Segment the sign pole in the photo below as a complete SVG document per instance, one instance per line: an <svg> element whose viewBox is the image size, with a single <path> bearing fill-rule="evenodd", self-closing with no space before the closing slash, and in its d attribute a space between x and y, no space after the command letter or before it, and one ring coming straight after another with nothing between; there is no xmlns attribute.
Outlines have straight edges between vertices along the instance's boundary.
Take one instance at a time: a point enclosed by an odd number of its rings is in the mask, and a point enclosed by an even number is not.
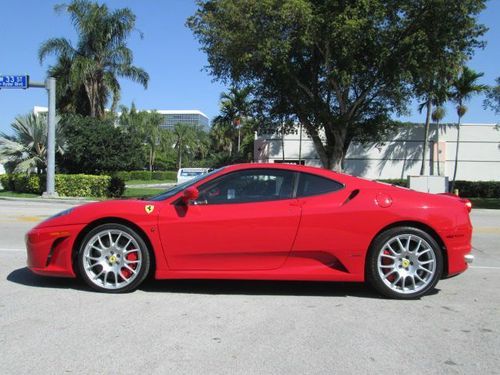
<svg viewBox="0 0 500 375"><path fill-rule="evenodd" d="M47 173L46 190L43 194L44 197L57 197L58 195L55 190L55 126L56 128L55 119L56 89L56 79L52 77L48 77L45 83L45 87L48 92L48 123L47 146Z"/></svg>
<svg viewBox="0 0 500 375"><path fill-rule="evenodd" d="M47 120L48 124L47 135L47 167L46 190L41 196L48 198L59 196L55 190L55 126L56 128L55 119L56 89L56 79L52 77L48 77L45 82L39 82L29 81L29 88L45 88L48 93L48 113Z"/></svg>

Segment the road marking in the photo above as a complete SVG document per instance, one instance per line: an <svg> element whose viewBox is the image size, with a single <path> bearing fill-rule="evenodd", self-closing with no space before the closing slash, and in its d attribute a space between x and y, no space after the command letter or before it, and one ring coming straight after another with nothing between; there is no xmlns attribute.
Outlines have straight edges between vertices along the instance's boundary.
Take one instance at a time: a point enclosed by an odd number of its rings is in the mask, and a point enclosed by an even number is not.
<svg viewBox="0 0 500 375"><path fill-rule="evenodd" d="M479 269L500 269L500 267L488 266L471 266L468 268Z"/></svg>
<svg viewBox="0 0 500 375"><path fill-rule="evenodd" d="M500 227L478 227L473 229L473 233L477 233L492 234L500 234Z"/></svg>
<svg viewBox="0 0 500 375"><path fill-rule="evenodd" d="M24 252L27 250L23 249L10 249L0 248L0 251L3 252Z"/></svg>

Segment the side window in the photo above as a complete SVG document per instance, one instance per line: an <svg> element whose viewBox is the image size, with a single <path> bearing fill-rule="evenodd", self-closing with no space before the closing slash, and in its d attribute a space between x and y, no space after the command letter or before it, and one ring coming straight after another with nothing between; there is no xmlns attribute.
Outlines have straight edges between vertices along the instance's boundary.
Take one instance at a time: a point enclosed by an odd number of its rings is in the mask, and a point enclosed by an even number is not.
<svg viewBox="0 0 500 375"><path fill-rule="evenodd" d="M323 194L336 191L342 189L343 185L333 180L319 176L311 174L305 173L300 173L298 188L297 193L297 197L304 197Z"/></svg>
<svg viewBox="0 0 500 375"><path fill-rule="evenodd" d="M256 170L249 170L234 172L204 184L199 187L199 197L197 201L198 204L219 204L242 203L287 199L292 197L293 190L294 172L282 170L254 169Z"/></svg>

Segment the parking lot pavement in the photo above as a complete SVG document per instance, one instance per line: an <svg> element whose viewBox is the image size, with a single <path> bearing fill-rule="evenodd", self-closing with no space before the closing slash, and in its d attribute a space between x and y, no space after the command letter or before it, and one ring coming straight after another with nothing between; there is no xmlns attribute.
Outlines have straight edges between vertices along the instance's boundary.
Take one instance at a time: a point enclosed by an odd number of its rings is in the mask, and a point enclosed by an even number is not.
<svg viewBox="0 0 500 375"><path fill-rule="evenodd" d="M416 301L384 300L361 284L235 281L149 281L137 292L121 295L93 293L77 280L41 278L25 269L24 233L38 221L69 206L62 204L0 201L0 374L97 373L266 374L362 374L388 372L439 374L500 374L500 292L500 211L473 210L475 264L465 274L440 282L434 293Z"/></svg>

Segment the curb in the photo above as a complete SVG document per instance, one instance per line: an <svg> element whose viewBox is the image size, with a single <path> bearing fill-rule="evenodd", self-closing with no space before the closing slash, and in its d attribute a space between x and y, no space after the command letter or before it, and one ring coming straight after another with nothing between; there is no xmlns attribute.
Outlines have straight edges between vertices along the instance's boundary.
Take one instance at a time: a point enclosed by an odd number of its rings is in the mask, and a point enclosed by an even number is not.
<svg viewBox="0 0 500 375"><path fill-rule="evenodd" d="M99 202L95 200L90 200L82 198L71 197L65 198L33 198L11 197L0 197L0 200L13 201L17 201L47 203L54 203L77 204L81 204L95 202Z"/></svg>

